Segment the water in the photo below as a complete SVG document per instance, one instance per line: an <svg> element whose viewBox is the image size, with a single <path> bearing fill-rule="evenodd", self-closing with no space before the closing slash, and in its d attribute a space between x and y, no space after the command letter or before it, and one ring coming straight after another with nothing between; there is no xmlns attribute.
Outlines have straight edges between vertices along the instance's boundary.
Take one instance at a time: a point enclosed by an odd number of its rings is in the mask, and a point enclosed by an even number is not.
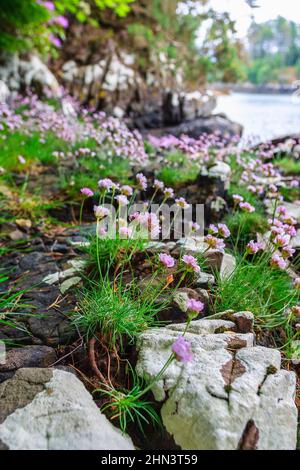
<svg viewBox="0 0 300 470"><path fill-rule="evenodd" d="M232 93L231 95L221 96L218 99L218 105L215 111L216 113L223 112L232 120L238 122L244 126L243 140L255 140L255 142L264 141L278 137L295 133L300 134L300 100L289 95L252 94L240 93Z"/></svg>

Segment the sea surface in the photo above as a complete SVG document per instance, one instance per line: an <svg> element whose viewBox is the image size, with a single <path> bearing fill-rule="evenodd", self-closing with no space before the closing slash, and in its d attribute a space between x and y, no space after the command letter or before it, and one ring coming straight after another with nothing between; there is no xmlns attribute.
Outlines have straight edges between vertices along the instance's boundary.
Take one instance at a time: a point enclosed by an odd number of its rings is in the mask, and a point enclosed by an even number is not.
<svg viewBox="0 0 300 470"><path fill-rule="evenodd" d="M239 93L232 93L232 94L218 97L218 104L215 113L225 113L230 119L240 123L244 126L243 140L253 140L256 142L269 140L278 137L300 132L300 97L290 95Z"/></svg>

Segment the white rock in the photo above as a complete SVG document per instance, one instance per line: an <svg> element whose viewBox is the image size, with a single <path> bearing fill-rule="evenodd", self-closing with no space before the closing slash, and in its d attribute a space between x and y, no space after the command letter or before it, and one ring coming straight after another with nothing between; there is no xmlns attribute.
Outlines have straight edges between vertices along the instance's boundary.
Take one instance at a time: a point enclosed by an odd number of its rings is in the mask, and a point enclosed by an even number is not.
<svg viewBox="0 0 300 470"><path fill-rule="evenodd" d="M225 162L217 161L213 166L208 169L205 166L202 170L201 173L203 176L207 176L213 178L218 178L225 183L225 189L228 189L230 184L231 170L230 166L226 163Z"/></svg>
<svg viewBox="0 0 300 470"><path fill-rule="evenodd" d="M191 344L195 360L186 364L174 361L164 374L161 380L153 386L152 391L157 401L164 401L161 411L163 422L168 432L173 436L176 443L184 450L233 450L238 448L245 437L247 426L252 423L256 432L256 439L252 444L255 449L296 449L297 411L294 401L295 387L296 382L294 373L280 370L281 355L279 351L260 347L254 347L254 338L251 333L241 334L230 332L212 334L219 327L234 328L234 323L221 320L199 320L192 323L186 337ZM162 329L152 329L141 335L138 346L139 350L137 373L148 380L153 379L163 366L170 354L172 344L186 325L172 325Z"/></svg>
<svg viewBox="0 0 300 470"><path fill-rule="evenodd" d="M83 385L74 374L55 369L51 371L52 378L43 384L43 391L36 394L30 402L21 408L16 404L17 409L13 410L0 425L0 441L11 450L134 450L131 440L114 427L100 411ZM20 369L13 378L0 385L2 404L5 396L5 388L9 386L8 382L15 380L15 386L20 388L15 393L21 393L24 386L24 394L28 394L31 387L36 386L31 372L35 370L37 376L42 369Z"/></svg>

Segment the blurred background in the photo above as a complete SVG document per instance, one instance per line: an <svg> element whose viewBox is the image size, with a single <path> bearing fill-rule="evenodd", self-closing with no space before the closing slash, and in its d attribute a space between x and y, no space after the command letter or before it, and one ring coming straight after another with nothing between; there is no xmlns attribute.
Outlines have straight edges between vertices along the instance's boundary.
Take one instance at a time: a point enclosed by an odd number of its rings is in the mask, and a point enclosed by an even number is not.
<svg viewBox="0 0 300 470"><path fill-rule="evenodd" d="M265 140L284 135L299 133L300 119L300 100L297 95L300 88L300 10L294 0L196 0L179 1L175 0L52 0L0 0L0 96L30 88L41 94L56 96L72 95L87 107L104 111L126 120L128 124L145 132L179 134L183 132L195 136L204 131L211 132L217 130L232 134L242 132L235 122L242 125L244 139Z"/></svg>

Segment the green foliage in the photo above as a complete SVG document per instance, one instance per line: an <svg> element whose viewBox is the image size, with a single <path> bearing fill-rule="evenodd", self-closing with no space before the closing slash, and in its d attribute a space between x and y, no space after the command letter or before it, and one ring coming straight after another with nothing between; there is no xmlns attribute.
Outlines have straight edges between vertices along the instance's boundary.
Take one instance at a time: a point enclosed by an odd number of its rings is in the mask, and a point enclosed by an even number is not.
<svg viewBox="0 0 300 470"><path fill-rule="evenodd" d="M56 164L57 160L53 155L53 151L60 151L65 152L68 150L68 146L66 142L56 137L54 133L47 131L43 137L44 142L40 142L41 136L39 132L33 132L30 136L17 131L13 133L8 133L5 135L5 139L1 145L0 160L0 164L4 169L13 171L20 169L24 169L24 165L19 162L18 157L23 156L26 161L25 167L33 162L40 162L46 165Z"/></svg>
<svg viewBox="0 0 300 470"><path fill-rule="evenodd" d="M123 287L120 281L116 281L113 285L108 279L102 279L98 286L96 281L89 290L83 293L81 302L79 302L78 311L74 313L74 322L90 338L100 332L107 340L112 347L118 343L122 344L122 338L125 336L132 340L140 333L148 327L157 323L155 316L161 308L161 305L154 303L153 299L145 299L137 293L132 286Z"/></svg>
<svg viewBox="0 0 300 470"><path fill-rule="evenodd" d="M248 68L248 79L255 84L265 84L271 82L290 82L296 79L298 68L300 61L300 48L299 44L300 36L300 26L294 22L279 16L275 19L263 23L257 24L253 22L248 32L248 40L250 47L250 57L251 61Z"/></svg>
<svg viewBox="0 0 300 470"><path fill-rule="evenodd" d="M272 329L282 325L288 330L290 318L286 313L291 306L296 305L300 298L300 293L296 291L292 286L292 282L287 272L269 266L270 255L264 252L256 256L252 262L241 259L232 275L227 279L223 280L219 279L219 283L216 292L215 310L218 311L232 310L237 311L250 311L254 314L257 327Z"/></svg>
<svg viewBox="0 0 300 470"><path fill-rule="evenodd" d="M144 240L121 239L117 237L115 239L107 237L103 238L99 238L93 237L88 250L88 267L91 272L99 274L99 268L100 270L100 274L105 277L107 273L110 269L114 269L117 263L121 263L122 266L130 257L130 260L135 252L143 250L144 246Z"/></svg>
<svg viewBox="0 0 300 470"><path fill-rule="evenodd" d="M164 182L166 186L176 186L189 181L195 181L199 173L199 163L191 160L189 156L179 151L174 151L166 154L164 158L165 158L165 164L159 172L158 171L157 177Z"/></svg>
<svg viewBox="0 0 300 470"><path fill-rule="evenodd" d="M292 175L300 175L300 159L297 160L292 158L291 158L286 157L279 160L276 160L275 163L285 174Z"/></svg>
<svg viewBox="0 0 300 470"><path fill-rule="evenodd" d="M118 390L114 388L106 389L99 389L94 392L99 392L107 398L109 399L109 403L105 404L100 410L104 412L107 411L111 419L119 419L119 425L123 433L125 433L129 423L136 423L143 433L143 425L153 424L153 426L157 425L161 426L161 420L154 408L152 403L143 397L143 384L135 372L131 368L133 380L133 387L129 390Z"/></svg>
<svg viewBox="0 0 300 470"><path fill-rule="evenodd" d="M63 27L50 20L59 15L72 15L77 21L82 22L89 21L96 26L98 25L97 20L92 15L94 9L101 15L101 11L108 9L112 10L117 16L124 17L130 10L130 4L135 0L53 0L55 11L49 10L43 6L42 2L38 2L35 0L0 0L0 50L13 52L21 50L36 48L41 52L48 52L54 50L49 39L50 34L53 33L63 41L65 38L65 32Z"/></svg>
<svg viewBox="0 0 300 470"><path fill-rule="evenodd" d="M251 240L256 239L257 233L264 234L268 228L267 217L257 212L250 213L237 211L233 214L226 216L225 222L230 230L232 239L234 244L238 244L239 248L243 250L246 244Z"/></svg>

